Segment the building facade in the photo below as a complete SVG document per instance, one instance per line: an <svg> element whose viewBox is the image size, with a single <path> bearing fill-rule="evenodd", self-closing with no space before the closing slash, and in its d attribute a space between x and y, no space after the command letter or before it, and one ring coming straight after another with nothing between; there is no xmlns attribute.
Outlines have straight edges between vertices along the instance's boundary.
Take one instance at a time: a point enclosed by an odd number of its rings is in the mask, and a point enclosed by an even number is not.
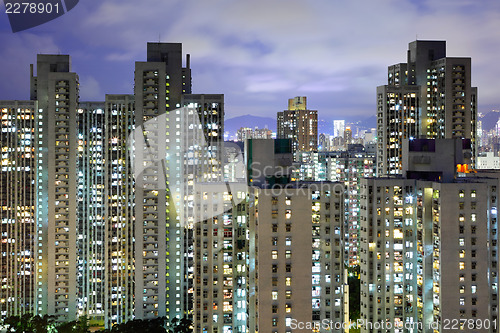
<svg viewBox="0 0 500 333"><path fill-rule="evenodd" d="M18 315L34 312L41 308L38 302L39 284L42 280L37 273L38 267L38 232L42 223L38 223L35 204L37 196L38 165L36 156L38 152L38 133L36 124L38 120L38 103L34 101L0 101L1 123L1 149L2 157L0 177L0 199L1 203L0 218L0 230L1 234L0 251L0 279L3 286L0 290L0 315L5 318L9 315Z"/></svg>
<svg viewBox="0 0 500 333"><path fill-rule="evenodd" d="M401 174L402 146L402 140L412 138L466 138L472 140L472 167L476 166L477 144L477 88L471 86L471 58L446 57L446 41L431 41L417 40L409 44L407 63L394 64L388 68L388 85L377 87L377 119L378 151L377 174L382 175Z"/></svg>
<svg viewBox="0 0 500 333"><path fill-rule="evenodd" d="M345 223L344 228L345 233L344 235L345 253L344 258L348 266L355 266L359 264L359 254L358 256L360 215L361 181L363 178L375 176L375 165L376 161L375 154L366 152L361 146L351 146L351 149L344 151L312 153L300 153L294 171L293 179L304 181L325 181L338 182L343 184L345 188L344 193L344 219Z"/></svg>
<svg viewBox="0 0 500 333"><path fill-rule="evenodd" d="M465 166L471 163L470 140L421 140L405 141L404 177L363 179L362 183L361 218L361 318L366 323L361 328L361 332L379 332L386 329L372 323L390 323L395 332L405 332L412 328L415 332L441 332L454 320L458 320L456 327L469 332L496 332L498 316L498 272L497 205L499 178L497 173L468 173Z"/></svg>
<svg viewBox="0 0 500 333"><path fill-rule="evenodd" d="M79 96L79 79L76 73L71 72L71 63L69 55L37 55L36 77L31 72L31 100L38 100L38 159L37 196L36 200L38 225L37 246L38 257L37 290L38 305L37 312L55 315L58 321L76 320L77 298L77 260L77 209L78 205L77 192L78 185L77 164L78 159L77 124Z"/></svg>
<svg viewBox="0 0 500 333"><path fill-rule="evenodd" d="M318 125L317 110L307 110L307 101L306 97L296 97L288 100L288 109L277 113L277 139L292 139L293 152L306 151L317 151L318 145Z"/></svg>

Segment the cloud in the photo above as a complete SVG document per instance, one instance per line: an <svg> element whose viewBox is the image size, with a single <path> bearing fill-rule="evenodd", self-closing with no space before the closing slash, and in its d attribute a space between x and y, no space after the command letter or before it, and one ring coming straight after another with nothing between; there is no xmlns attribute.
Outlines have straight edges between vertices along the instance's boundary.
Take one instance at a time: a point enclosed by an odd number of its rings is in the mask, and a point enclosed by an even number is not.
<svg viewBox="0 0 500 333"><path fill-rule="evenodd" d="M80 76L80 94L81 100L94 101L99 101L104 99L104 95L99 83L93 76L87 75L83 75L85 76Z"/></svg>
<svg viewBox="0 0 500 333"><path fill-rule="evenodd" d="M29 64L36 64L36 55L44 53L59 53L60 50L51 36L45 35L39 35L31 33L22 33L14 34L8 33L0 33L0 45L3 45L0 49L0 59L2 59L0 66L0 95L0 99L29 99L30 83Z"/></svg>
<svg viewBox="0 0 500 333"><path fill-rule="evenodd" d="M54 23L55 31L50 39L53 45L62 45L65 53L93 55L85 57L74 57L72 61L87 72L78 74L94 77L102 90L101 95L130 87L130 94L133 82L125 86L124 81L131 80L133 73L133 62L146 60L146 41L182 42L184 52L192 54L193 84L194 92L217 92L226 94L226 109L234 116L248 112L249 107L262 115L281 110L287 99L300 94L308 94L308 102L321 101L316 106L320 113L334 113L354 108L359 113L374 114L375 87L385 83L387 66L399 62L406 62L407 44L415 39L447 39L448 55L472 57L472 80L479 89L480 110L499 103L497 78L500 74L497 58L500 51L500 3L495 0L484 0L480 4L472 0L382 0L378 1L360 0L349 1L311 0L265 0L243 1L219 0L204 1L186 0L150 0L139 3L131 0L108 0L104 2L83 3ZM33 52L33 47L23 47L24 52ZM0 42L5 46L4 37L0 36Z"/></svg>

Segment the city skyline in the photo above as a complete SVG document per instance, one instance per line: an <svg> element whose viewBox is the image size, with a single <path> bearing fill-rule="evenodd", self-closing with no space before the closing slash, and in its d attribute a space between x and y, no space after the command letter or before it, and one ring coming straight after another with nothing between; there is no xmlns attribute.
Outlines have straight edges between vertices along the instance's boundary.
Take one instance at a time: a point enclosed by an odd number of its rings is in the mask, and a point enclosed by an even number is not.
<svg viewBox="0 0 500 333"><path fill-rule="evenodd" d="M133 94L106 94L104 101L80 101L80 73L73 71L70 55L37 55L36 67L32 64L29 101L0 101L2 116L2 242L2 271L1 316L23 313L50 314L60 323L87 315L94 326L103 328L135 319L192 318L195 331L246 333L256 331L288 333L295 321L345 323L361 319L367 322L421 323L427 326L455 317L496 324L498 311L497 278L498 274L497 207L500 173L493 170L475 170L477 136L475 99L476 89L470 86L471 58L445 57L445 41L417 41L409 43L408 62L388 67L388 95L378 90L378 141L371 132L360 140L347 125L340 141L321 136L325 145L342 151L317 151L316 111L308 108L305 95L288 99L288 109L277 113L277 128L288 128L292 135L279 132L276 140L254 138L241 144L224 143L225 95L192 91L191 58L178 43L147 43L147 58L135 62ZM399 172L378 171L380 162L393 148L399 152L386 160ZM393 96L402 89L415 103L404 103L404 98ZM498 139L498 133L488 132L485 139ZM390 140L397 133L403 141ZM401 177L383 177L398 172ZM405 115L400 120L391 113ZM362 332L374 331L364 326Z"/></svg>
<svg viewBox="0 0 500 333"><path fill-rule="evenodd" d="M340 4L288 2L286 8L280 1L227 4L222 1L205 4L171 2L167 4L152 1L140 7L133 3L108 1L99 5L82 3L69 13L58 19L25 32L12 34L4 10L0 16L0 41L4 47L0 53L5 65L0 70L0 75L11 79L0 84L0 99L27 99L23 88L29 80L29 73L25 65L34 62L37 53L71 54L75 71L81 74L81 100L103 100L104 93L127 94L132 92L133 72L130 68L134 61L145 57L142 46L146 41L182 42L186 53L194 54L193 75L199 78L193 89L210 93L222 93L226 94L227 118L248 114L261 116L284 109L287 99L293 96L308 96L311 108L319 111L323 119L339 119L346 114L367 117L373 115L375 108L375 94L373 90L385 77L387 64L404 61L404 57L392 50L405 48L409 41L417 39L447 40L449 54L474 58L472 84L480 89L478 112L484 113L499 107L495 80L500 70L493 65L499 47L494 41L500 41L496 27L500 19L499 5L493 1L484 1L479 9L472 1L442 1L438 4L427 1L388 2L373 4L365 1L361 4ZM457 25L456 21L469 23ZM298 20L304 24L294 24Z"/></svg>

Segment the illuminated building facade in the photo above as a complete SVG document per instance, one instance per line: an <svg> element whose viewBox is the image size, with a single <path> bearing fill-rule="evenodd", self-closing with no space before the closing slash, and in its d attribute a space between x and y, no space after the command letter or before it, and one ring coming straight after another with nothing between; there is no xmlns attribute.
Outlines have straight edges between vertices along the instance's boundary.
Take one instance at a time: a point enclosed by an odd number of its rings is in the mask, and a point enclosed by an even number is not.
<svg viewBox="0 0 500 333"><path fill-rule="evenodd" d="M498 321L498 229L497 216L499 181L499 174L492 172L467 173L465 166L471 163L471 141L466 139L422 140L404 141L405 159L403 163L404 178L371 178L362 180L361 221L361 318L368 322L389 322L396 326L393 332L406 332L412 324L415 332L442 332L447 320L467 319L457 324L465 331L497 332L494 322ZM376 328L364 326L361 332L379 332ZM480 322L488 322L487 326L473 326ZM432 327L430 323L437 323L439 327ZM471 326L467 326L468 321L475 321Z"/></svg>
<svg viewBox="0 0 500 333"><path fill-rule="evenodd" d="M183 229L183 249L182 253L183 271L185 281L183 295L186 306L186 312L190 313L193 309L194 279L194 242L193 229L200 220L196 218L196 211L195 188L198 183L218 183L224 181L224 172L222 162L225 154L223 137L224 119L224 94L186 94L181 97L183 107L176 119L175 124L179 131L179 149L178 153L181 157L180 167L182 178L178 185L174 190L174 201ZM181 200L175 200L178 194ZM175 150L170 152L173 156Z"/></svg>
<svg viewBox="0 0 500 333"><path fill-rule="evenodd" d="M0 290L0 315L4 318L11 315L18 315L35 312L39 309L38 298L38 283L42 280L37 276L38 264L38 233L40 229L37 223L35 200L37 196L37 173L38 135L36 123L38 122L38 103L34 101L0 101L0 139L1 148L0 195L1 208L0 213L0 278L2 286Z"/></svg>
<svg viewBox="0 0 500 333"><path fill-rule="evenodd" d="M250 197L249 216L249 282L250 286L249 303L249 331L278 332L284 333L291 331L304 332L312 330L297 329L292 326L298 322L343 322L349 316L344 304L348 290L344 283L343 232L343 185L336 183L322 183L296 184L282 188L266 189L252 188ZM323 327L317 332L341 332L343 329Z"/></svg>
<svg viewBox="0 0 500 333"><path fill-rule="evenodd" d="M37 269L37 283L38 313L46 313L56 316L57 321L68 321L76 319L77 307L77 249L77 213L78 201L77 197L78 181L77 167L78 157L77 127L79 88L79 81L76 73L71 72L71 64L69 55L37 55L37 76L31 75L31 100L38 100L38 168L36 205L37 209L38 236L37 249L39 261Z"/></svg>
<svg viewBox="0 0 500 333"><path fill-rule="evenodd" d="M298 153L298 164L294 171L294 179L305 181L329 181L342 183L345 187L345 191L344 195L345 201L344 205L345 213L345 237L346 253L344 257L349 266L359 265L358 248L359 228L360 218L359 214L360 208L359 204L361 195L360 187L362 178L375 176L375 154L366 152L361 146L357 145L346 151L311 153Z"/></svg>
<svg viewBox="0 0 500 333"><path fill-rule="evenodd" d="M260 130L257 126L253 129L248 127L241 127L237 132L237 141L242 142L243 142L247 139L271 139L272 137L272 131L266 128Z"/></svg>
<svg viewBox="0 0 500 333"><path fill-rule="evenodd" d="M108 327L115 323L127 322L133 318L135 305L134 288L135 266L134 243L135 208L134 203L135 190L133 172L130 155L132 153L128 148L126 143L130 133L135 127L134 120L135 100L133 95L106 95L105 102L105 115L104 138L105 148L104 153L106 179L105 183L106 233L106 265L105 269L107 273L105 277L106 285L104 317L104 323Z"/></svg>
<svg viewBox="0 0 500 333"><path fill-rule="evenodd" d="M333 128L334 130L333 137L343 137L344 132L345 128L345 120L334 120L333 123Z"/></svg>
<svg viewBox="0 0 500 333"><path fill-rule="evenodd" d="M108 224L106 206L107 196L105 184L107 176L105 153L107 146L105 142L105 108L103 102L81 102L78 107L78 158L77 162L78 168L78 196L77 249L78 259L77 286L78 290L77 299L78 314L87 314L93 321L104 322L106 287L106 279L108 272L106 268L107 258L106 248L108 236L106 230Z"/></svg>
<svg viewBox="0 0 500 333"><path fill-rule="evenodd" d="M306 97L296 97L288 100L288 109L277 113L277 139L292 139L293 148L293 152L306 151L317 151L318 145L318 125L317 110L307 110L307 101Z"/></svg>
<svg viewBox="0 0 500 333"><path fill-rule="evenodd" d="M194 332L227 332L240 333L249 332L248 327L249 313L247 308L249 291L248 276L248 208L246 183L235 184L240 189L229 183L197 184L195 195L195 200L197 207L195 215L198 222L194 226L194 271L195 275L194 288Z"/></svg>
<svg viewBox="0 0 500 333"><path fill-rule="evenodd" d="M377 87L377 131L378 135L377 174L382 175L401 174L402 167L401 163L402 139L417 138L466 138L472 140L472 168L476 165L477 145L477 88L471 86L471 58L446 57L446 41L429 41L417 40L409 44L408 61L388 67L388 85Z"/></svg>
<svg viewBox="0 0 500 333"><path fill-rule="evenodd" d="M133 235L134 221L134 182L127 141L130 133L134 128L134 95L106 95L106 102L80 102L78 110L78 151L79 155L78 164L78 272L78 315L87 315L93 323L109 326L115 323L125 322L133 318L134 300L133 296L134 270Z"/></svg>
<svg viewBox="0 0 500 333"><path fill-rule="evenodd" d="M188 56L186 68L182 67L182 44L160 43L148 43L146 62L136 62L135 71L135 124L136 128L134 140L135 176L135 265L136 269L135 280L135 317L140 319L166 316L169 320L177 316L182 318L186 307L185 300L182 296L185 286L183 263L183 228L169 189L177 186L181 179L180 166L174 164L167 166L165 162L169 156L171 149L176 149L180 133L180 129L167 127L173 117L179 117L182 93L191 93L191 80ZM167 180L167 174L172 178Z"/></svg>

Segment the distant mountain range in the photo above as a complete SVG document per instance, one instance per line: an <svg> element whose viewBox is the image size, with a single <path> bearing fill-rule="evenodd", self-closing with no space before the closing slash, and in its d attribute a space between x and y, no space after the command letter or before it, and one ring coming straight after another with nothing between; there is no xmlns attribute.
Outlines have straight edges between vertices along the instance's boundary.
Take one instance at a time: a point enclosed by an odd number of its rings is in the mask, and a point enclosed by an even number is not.
<svg viewBox="0 0 500 333"><path fill-rule="evenodd" d="M255 116L253 115L245 115L227 119L225 120L224 127L224 131L232 136L242 127L246 127L253 128L257 127L261 129L266 127L276 133L277 122L276 118ZM346 126L350 126L354 134L358 131L371 129L376 127L376 116L371 116L372 117L358 119L352 118L346 119ZM320 119L318 123L318 129L319 133L333 134L333 118L331 119Z"/></svg>
<svg viewBox="0 0 500 333"><path fill-rule="evenodd" d="M246 127L253 128L257 127L261 129L266 127L276 133L276 118L268 117L263 117L251 115L245 115L227 119L225 121L225 132L230 134L230 136L234 136L240 127ZM354 135L360 131L365 130L369 130L376 127L377 120L376 116L372 116L364 118L358 118L345 116L346 126L350 126ZM493 110L493 111L488 112L479 118L482 122L482 129L485 131L489 131L493 129L500 118L500 111ZM333 134L333 120L342 118L340 117L336 117L334 118L320 118L318 124L318 132L321 133Z"/></svg>
<svg viewBox="0 0 500 333"><path fill-rule="evenodd" d="M482 122L482 130L485 131L489 131L495 128L496 123L497 123L500 118L500 111L493 110L483 115L484 116L479 118Z"/></svg>
<svg viewBox="0 0 500 333"><path fill-rule="evenodd" d="M243 115L245 116L240 116L228 119L225 120L224 125L224 131L230 133L230 135L234 135L241 127L248 127L254 129L256 126L260 129L267 128L275 132L276 130L277 121L276 118L264 117L255 116L251 115Z"/></svg>

